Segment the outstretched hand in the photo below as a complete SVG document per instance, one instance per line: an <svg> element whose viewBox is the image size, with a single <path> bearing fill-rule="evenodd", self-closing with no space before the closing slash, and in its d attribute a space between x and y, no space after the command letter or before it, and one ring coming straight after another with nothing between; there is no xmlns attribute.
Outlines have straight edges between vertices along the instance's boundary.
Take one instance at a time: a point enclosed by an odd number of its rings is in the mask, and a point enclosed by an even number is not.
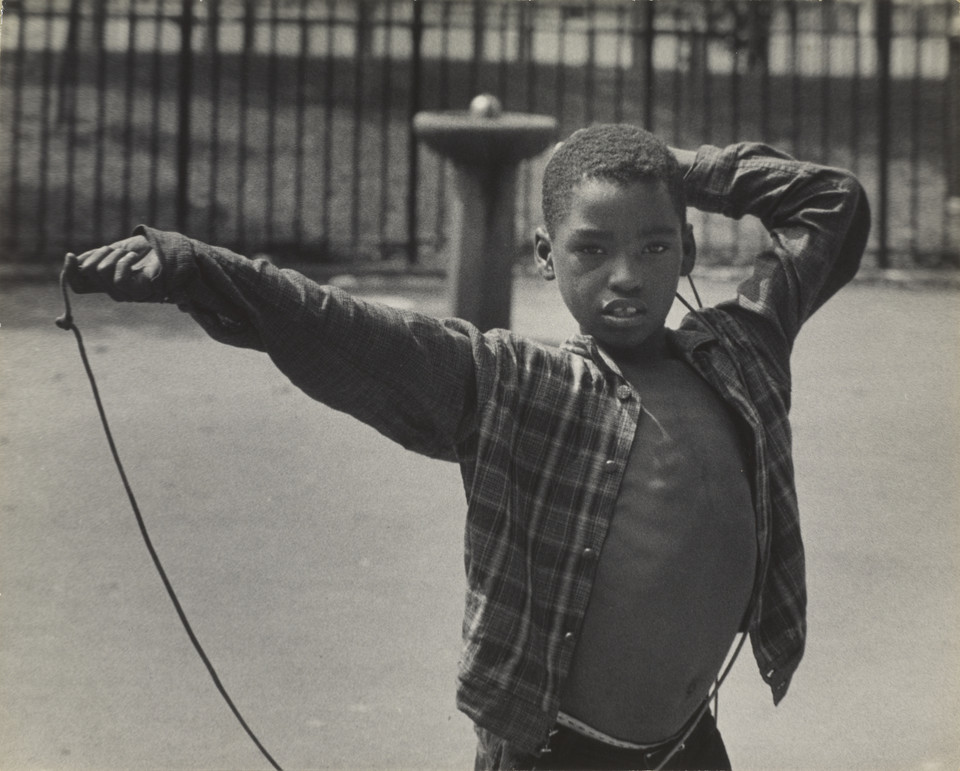
<svg viewBox="0 0 960 771"><path fill-rule="evenodd" d="M67 255L66 278L68 285L77 293L105 293L114 300L132 302L163 302L165 295L160 277L162 264L158 255L144 236L136 235L108 245L85 252L78 256L71 253Z"/></svg>

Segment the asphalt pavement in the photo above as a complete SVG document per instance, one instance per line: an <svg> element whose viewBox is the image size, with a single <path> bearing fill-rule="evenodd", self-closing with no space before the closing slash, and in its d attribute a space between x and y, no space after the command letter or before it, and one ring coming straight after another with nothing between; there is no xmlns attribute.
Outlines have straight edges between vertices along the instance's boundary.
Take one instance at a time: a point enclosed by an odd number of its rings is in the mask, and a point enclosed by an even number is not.
<svg viewBox="0 0 960 771"><path fill-rule="evenodd" d="M195 631L245 719L280 765L288 769L472 768L473 728L453 705L464 582L462 559L463 490L456 467L403 452L371 430L301 395L261 354L218 345L171 307L121 305L85 296L74 303L117 443L152 538ZM793 426L810 598L807 654L784 702L776 709L748 651L720 693L720 724L736 769L913 769L954 771L960 767L960 411L960 293L951 288L856 283L832 301L807 325L795 349ZM1 769L256 769L269 767L223 703L181 627L146 552L106 445L72 336L52 324L63 308L55 285L7 283L0 297L0 761ZM516 282L514 329L553 342L574 330L552 286L524 276ZM435 280L367 278L348 283L361 295L442 315L445 295ZM706 277L699 286L707 303L729 296L733 283Z"/></svg>

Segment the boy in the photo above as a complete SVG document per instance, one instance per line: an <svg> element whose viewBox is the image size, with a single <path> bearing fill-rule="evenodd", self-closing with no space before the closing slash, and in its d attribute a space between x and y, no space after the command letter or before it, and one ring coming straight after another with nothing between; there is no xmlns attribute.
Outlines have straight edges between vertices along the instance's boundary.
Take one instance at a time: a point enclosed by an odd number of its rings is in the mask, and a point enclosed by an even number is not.
<svg viewBox="0 0 960 771"><path fill-rule="evenodd" d="M535 232L536 261L543 278L555 282L581 333L557 350L498 329L484 334L460 319L440 320L358 301L299 275L173 234L140 227L134 237L70 259L69 279L75 291L104 291L119 300L172 301L189 311L216 340L267 351L279 368L307 394L368 423L411 450L460 463L468 502L465 544L467 591L457 705L475 722L479 739L476 768L730 768L729 759L706 702L737 631L748 631L761 673L779 703L802 656L806 622L803 559L790 451L790 350L801 324L856 272L870 227L863 188L846 172L800 163L759 144L674 151L642 129L615 124L578 131L554 152L542 181L544 226ZM691 272L696 249L686 204L735 217L758 215L774 238L732 301L688 315L676 331L664 327L680 276Z"/></svg>

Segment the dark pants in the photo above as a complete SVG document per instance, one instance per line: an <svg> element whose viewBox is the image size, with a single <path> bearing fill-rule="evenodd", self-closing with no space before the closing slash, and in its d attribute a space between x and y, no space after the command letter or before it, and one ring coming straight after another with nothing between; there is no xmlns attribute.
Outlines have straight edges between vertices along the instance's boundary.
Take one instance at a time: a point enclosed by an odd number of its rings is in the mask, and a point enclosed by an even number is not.
<svg viewBox="0 0 960 771"><path fill-rule="evenodd" d="M485 731L477 729L480 737L474 771L497 771L598 770L657 769L673 748L672 742L649 749L621 749L584 736L565 727L557 726L543 752L539 756L519 753L506 742ZM673 755L663 768L672 770L711 771L730 771L731 767L724 744L712 714L707 710L685 742L683 748Z"/></svg>

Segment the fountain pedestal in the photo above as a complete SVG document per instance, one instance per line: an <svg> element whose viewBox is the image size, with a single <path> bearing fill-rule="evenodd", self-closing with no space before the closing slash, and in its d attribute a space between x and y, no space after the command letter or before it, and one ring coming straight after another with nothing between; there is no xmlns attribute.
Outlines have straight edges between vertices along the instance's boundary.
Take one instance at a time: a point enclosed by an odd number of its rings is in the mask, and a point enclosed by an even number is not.
<svg viewBox="0 0 960 771"><path fill-rule="evenodd" d="M509 327L512 295L512 273L515 250L515 197L517 168L520 162L545 150L556 137L557 121L549 116L501 112L496 98L482 95L474 100L469 111L421 112L414 116L413 126L416 136L429 147L454 163L456 199L452 208L450 239L452 248L449 281L452 314L473 323L482 330Z"/></svg>

